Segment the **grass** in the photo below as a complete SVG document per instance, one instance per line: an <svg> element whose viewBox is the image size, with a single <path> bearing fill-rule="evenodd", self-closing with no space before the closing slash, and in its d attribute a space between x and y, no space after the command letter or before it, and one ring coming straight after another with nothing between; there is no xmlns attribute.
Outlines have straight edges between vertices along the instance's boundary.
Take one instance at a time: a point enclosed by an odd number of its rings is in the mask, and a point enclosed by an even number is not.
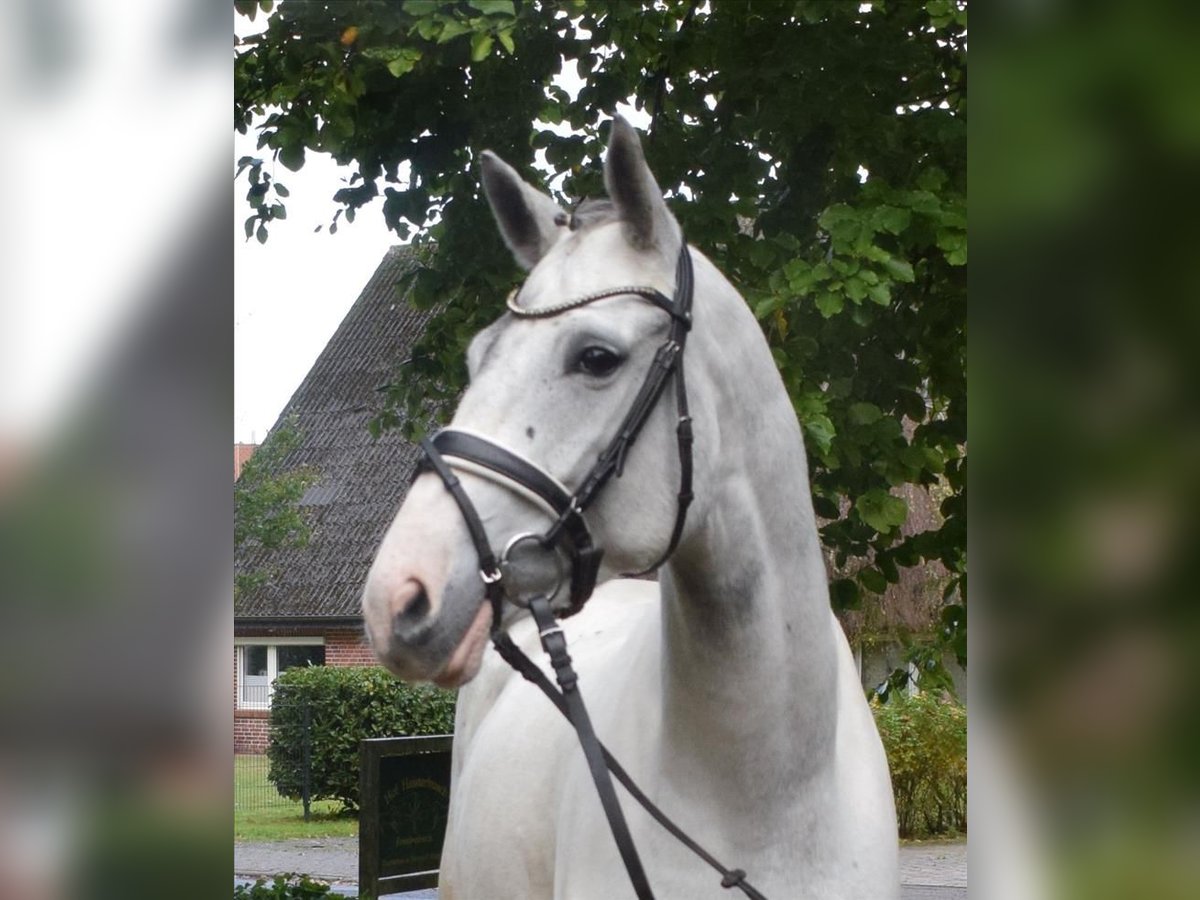
<svg viewBox="0 0 1200 900"><path fill-rule="evenodd" d="M266 777L266 756L235 755L235 777L234 838L240 841L266 841L296 838L358 836L357 815L345 813L338 801L315 801L310 805L311 817L309 822L304 821L302 803L281 797Z"/></svg>

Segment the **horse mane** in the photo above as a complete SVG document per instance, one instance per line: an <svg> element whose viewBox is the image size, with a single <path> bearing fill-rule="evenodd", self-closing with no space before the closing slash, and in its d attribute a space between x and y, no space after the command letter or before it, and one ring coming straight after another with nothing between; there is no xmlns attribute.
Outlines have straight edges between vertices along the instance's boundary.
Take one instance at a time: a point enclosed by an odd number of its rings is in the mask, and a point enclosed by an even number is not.
<svg viewBox="0 0 1200 900"><path fill-rule="evenodd" d="M584 230L619 219L615 206L609 198L585 198L576 205L569 215L565 214L557 220L557 224L566 226L572 231Z"/></svg>

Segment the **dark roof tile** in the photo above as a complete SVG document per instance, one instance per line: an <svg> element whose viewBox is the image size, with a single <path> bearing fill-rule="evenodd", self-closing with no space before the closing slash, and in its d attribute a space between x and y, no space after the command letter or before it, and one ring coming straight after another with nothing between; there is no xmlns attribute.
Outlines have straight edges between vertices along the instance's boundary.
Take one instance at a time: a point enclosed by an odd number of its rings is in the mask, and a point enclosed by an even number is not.
<svg viewBox="0 0 1200 900"><path fill-rule="evenodd" d="M414 310L400 299L394 286L419 263L412 247L391 248L281 414L272 431L294 416L300 444L280 464L281 471L310 465L319 477L300 500L312 533L306 546L267 550L248 541L235 551L235 573L264 573L265 582L237 593L234 618L246 625L256 619L295 616L341 618L360 615L360 594L374 553L411 480L419 450L393 429L374 441L366 425L382 409L380 387L388 383L423 331L433 312Z"/></svg>

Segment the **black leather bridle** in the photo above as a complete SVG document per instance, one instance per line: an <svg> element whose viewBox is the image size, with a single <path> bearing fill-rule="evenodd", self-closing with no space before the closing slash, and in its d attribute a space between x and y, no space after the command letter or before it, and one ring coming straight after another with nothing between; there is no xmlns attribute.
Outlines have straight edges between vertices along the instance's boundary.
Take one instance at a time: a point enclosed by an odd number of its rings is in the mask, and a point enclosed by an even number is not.
<svg viewBox="0 0 1200 900"><path fill-rule="evenodd" d="M519 318L548 318L611 296L639 296L664 310L672 319L667 340L659 347L639 391L616 433L573 493L537 465L486 437L462 430L444 429L421 443L425 456L419 471L435 471L461 511L479 559L479 571L492 612L491 638L499 654L521 675L539 687L569 720L576 730L617 846L639 900L652 900L653 895L612 784L610 771L651 816L722 875L722 887L738 887L752 900L766 900L747 881L743 870L726 868L679 828L643 793L597 738L580 694L562 629L555 618L572 616L582 608L594 590L604 548L596 547L583 515L609 480L622 475L627 455L671 379L675 382L680 481L675 522L664 553L642 575L661 567L677 548L692 498L692 428L683 369L683 352L692 321L693 269L686 241L682 241L676 268L675 289L670 299L653 287L624 286L607 289L552 306L526 309L518 305L519 291L508 297L508 309ZM511 537L498 558L475 507L453 471L457 467L479 472L539 498L555 515L545 534L522 533ZM560 552L571 562L568 596L554 603L563 586L562 572L552 591L540 589L527 598L508 574L510 559L525 542L556 556ZM501 628L504 599L530 610L558 681L558 690Z"/></svg>

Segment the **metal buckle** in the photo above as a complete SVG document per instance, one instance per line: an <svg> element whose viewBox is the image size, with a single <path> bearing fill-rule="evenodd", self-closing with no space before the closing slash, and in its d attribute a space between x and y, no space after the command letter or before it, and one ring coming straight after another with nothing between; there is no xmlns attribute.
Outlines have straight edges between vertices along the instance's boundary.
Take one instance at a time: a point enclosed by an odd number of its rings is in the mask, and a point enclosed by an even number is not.
<svg viewBox="0 0 1200 900"><path fill-rule="evenodd" d="M498 565L491 572L481 569L479 573L481 579L485 585L492 585L498 582L502 579L503 575Z"/></svg>
<svg viewBox="0 0 1200 900"><path fill-rule="evenodd" d="M500 555L499 566L502 571L509 567L512 551L521 543L533 541L553 558L555 567L555 582L548 586L540 586L532 593L540 593L552 601L558 594L567 580L567 574L563 559L553 544L548 544L544 536L531 532L517 534L509 540ZM506 597L517 607L528 608L529 600L520 595L520 579L514 576L507 579Z"/></svg>

